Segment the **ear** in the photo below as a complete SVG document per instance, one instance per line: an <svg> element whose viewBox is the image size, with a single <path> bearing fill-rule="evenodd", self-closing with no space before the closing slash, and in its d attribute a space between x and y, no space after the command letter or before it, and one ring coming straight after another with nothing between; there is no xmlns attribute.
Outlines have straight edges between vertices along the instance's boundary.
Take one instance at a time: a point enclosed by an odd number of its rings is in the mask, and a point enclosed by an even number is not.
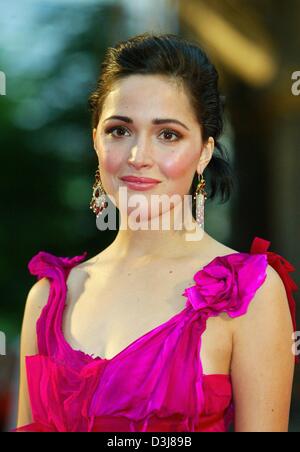
<svg viewBox="0 0 300 452"><path fill-rule="evenodd" d="M95 142L97 130L96 128L93 128L92 135L94 146L95 151L98 152L96 151Z"/></svg>
<svg viewBox="0 0 300 452"><path fill-rule="evenodd" d="M203 145L199 161L197 167L197 173L202 174L205 168L208 164L213 154L214 146L214 141L213 137L209 137L209 138L205 144Z"/></svg>
<svg viewBox="0 0 300 452"><path fill-rule="evenodd" d="M93 128L92 134L93 136L93 141L95 141L96 134L97 130L96 128Z"/></svg>

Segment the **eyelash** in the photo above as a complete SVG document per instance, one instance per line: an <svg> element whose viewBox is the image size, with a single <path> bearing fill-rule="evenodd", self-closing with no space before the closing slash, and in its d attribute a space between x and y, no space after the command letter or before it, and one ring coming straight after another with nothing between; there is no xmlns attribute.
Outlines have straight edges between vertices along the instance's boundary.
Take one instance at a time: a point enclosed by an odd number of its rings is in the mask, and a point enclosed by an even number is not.
<svg viewBox="0 0 300 452"><path fill-rule="evenodd" d="M176 136L178 138L175 140L165 140L169 142L174 142L179 140L182 136L180 133L176 132L171 129L163 129L162 132L169 133L170 133ZM125 130L129 130L122 126L115 126L110 128L109 128L105 130L105 134L111 134L114 130L118 129ZM118 137L113 136L116 138L121 138L120 136Z"/></svg>

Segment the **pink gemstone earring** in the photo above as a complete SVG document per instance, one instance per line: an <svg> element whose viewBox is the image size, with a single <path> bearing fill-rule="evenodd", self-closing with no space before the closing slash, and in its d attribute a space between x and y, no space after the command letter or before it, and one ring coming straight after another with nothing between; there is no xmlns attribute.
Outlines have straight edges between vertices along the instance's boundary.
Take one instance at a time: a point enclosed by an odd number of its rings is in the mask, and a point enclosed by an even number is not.
<svg viewBox="0 0 300 452"><path fill-rule="evenodd" d="M102 214L103 210L108 206L108 202L106 200L106 194L102 185L100 176L100 172L99 167L98 167L95 174L95 181L93 185L93 191L92 198L90 204L90 209L95 213L97 218L98 218L98 216Z"/></svg>
<svg viewBox="0 0 300 452"><path fill-rule="evenodd" d="M199 179L199 173L198 176L198 180L199 182L197 186L195 194L193 198L194 199L196 200L196 221L199 226L204 229L204 211L205 201L207 198L207 194L205 190L205 186L206 184L202 174L201 175L201 182Z"/></svg>

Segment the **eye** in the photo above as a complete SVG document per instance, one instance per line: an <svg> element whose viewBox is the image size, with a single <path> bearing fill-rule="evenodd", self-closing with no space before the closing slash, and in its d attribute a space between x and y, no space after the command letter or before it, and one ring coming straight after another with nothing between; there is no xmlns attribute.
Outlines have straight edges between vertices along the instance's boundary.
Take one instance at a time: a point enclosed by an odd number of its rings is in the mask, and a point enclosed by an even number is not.
<svg viewBox="0 0 300 452"><path fill-rule="evenodd" d="M111 134L116 130L127 131L127 129L125 127L121 126L116 126L109 128L105 130L105 134ZM124 135L122 135L112 135L115 137L120 137Z"/></svg>
<svg viewBox="0 0 300 452"><path fill-rule="evenodd" d="M182 135L170 129L164 129L162 132L162 134L168 135L168 136L172 135L176 137L176 139L174 140L167 139L166 141L178 141L181 137Z"/></svg>
<svg viewBox="0 0 300 452"><path fill-rule="evenodd" d="M115 135L113 133L114 131L125 132L129 130L122 126L115 126L105 130L105 134L110 135L110 134L117 138L124 136L124 134L123 133ZM166 136L175 136L175 139L171 140L172 139L167 139L165 140L170 142L177 141L182 137L182 135L170 129L165 129L160 133L163 134Z"/></svg>

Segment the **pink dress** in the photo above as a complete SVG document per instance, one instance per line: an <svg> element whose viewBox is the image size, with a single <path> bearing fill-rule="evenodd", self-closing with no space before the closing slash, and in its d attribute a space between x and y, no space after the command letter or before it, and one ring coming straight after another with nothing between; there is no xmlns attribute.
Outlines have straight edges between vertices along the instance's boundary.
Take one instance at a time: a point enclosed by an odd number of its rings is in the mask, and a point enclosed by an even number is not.
<svg viewBox="0 0 300 452"><path fill-rule="evenodd" d="M185 307L168 320L137 339L111 359L90 356L81 351L73 349L65 339L62 330L62 318L66 300L66 282L70 269L86 258L87 252L75 257L58 257L42 250L34 256L28 264L30 272L39 279L47 277L51 284L49 298L37 322L38 355L26 356L26 368L33 422L12 431L57 432L143 431L162 432L227 432L235 418L230 374L204 374L200 359L201 335L205 331L207 319L224 311L232 318L244 315L257 290L265 280L268 263L276 269L284 283L295 331L295 302L291 292L299 289L288 273L295 270L289 262L277 254L267 251L271 242L255 237L249 253L234 253L221 257L217 257L194 274L195 285L185 289L182 295L186 297Z"/></svg>

